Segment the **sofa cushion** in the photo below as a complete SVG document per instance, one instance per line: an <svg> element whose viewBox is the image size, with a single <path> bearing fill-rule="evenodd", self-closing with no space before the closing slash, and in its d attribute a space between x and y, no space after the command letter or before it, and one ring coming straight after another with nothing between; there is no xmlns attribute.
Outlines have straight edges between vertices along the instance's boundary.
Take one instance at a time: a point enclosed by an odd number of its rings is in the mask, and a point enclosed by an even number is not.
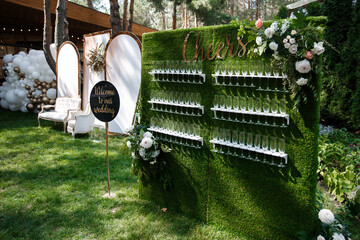
<svg viewBox="0 0 360 240"><path fill-rule="evenodd" d="M61 112L42 112L44 113L39 113L39 118L52 120L55 121L65 121L66 117L67 117L67 113Z"/></svg>

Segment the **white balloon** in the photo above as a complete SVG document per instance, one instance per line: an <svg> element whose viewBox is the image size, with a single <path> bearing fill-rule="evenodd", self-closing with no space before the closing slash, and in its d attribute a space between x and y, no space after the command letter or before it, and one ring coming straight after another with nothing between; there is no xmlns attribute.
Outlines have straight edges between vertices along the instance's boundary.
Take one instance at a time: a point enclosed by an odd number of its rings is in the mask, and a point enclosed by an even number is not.
<svg viewBox="0 0 360 240"><path fill-rule="evenodd" d="M13 111L17 111L21 108L20 107L19 105L10 104L9 107L10 110Z"/></svg>
<svg viewBox="0 0 360 240"><path fill-rule="evenodd" d="M24 57L26 56L26 53L23 51L21 51L17 54Z"/></svg>
<svg viewBox="0 0 360 240"><path fill-rule="evenodd" d="M1 107L3 107L5 109L9 109L9 104L6 100L2 99L1 99L0 103Z"/></svg>
<svg viewBox="0 0 360 240"><path fill-rule="evenodd" d="M26 104L25 106L21 106L20 111L24 112L24 113L28 112L27 107L26 109Z"/></svg>
<svg viewBox="0 0 360 240"><path fill-rule="evenodd" d="M33 92L33 94L35 97L39 97L41 93L42 94L43 93L39 90L37 90Z"/></svg>
<svg viewBox="0 0 360 240"><path fill-rule="evenodd" d="M3 58L3 62L6 64L8 64L13 61L14 57L12 54L6 54Z"/></svg>
<svg viewBox="0 0 360 240"><path fill-rule="evenodd" d="M0 98L4 99L6 94L6 91L1 91L0 94Z"/></svg>
<svg viewBox="0 0 360 240"><path fill-rule="evenodd" d="M8 91L5 96L5 100L10 104L18 104L22 101L16 96L15 91L16 90L12 89Z"/></svg>
<svg viewBox="0 0 360 240"><path fill-rule="evenodd" d="M49 76L46 76L44 81L47 83L51 83L53 79Z"/></svg>
<svg viewBox="0 0 360 240"><path fill-rule="evenodd" d="M40 77L40 73L38 71L34 71L32 74L32 76L34 79L38 79Z"/></svg>
<svg viewBox="0 0 360 240"><path fill-rule="evenodd" d="M51 88L47 90L46 94L48 98L53 100L56 99L56 89L55 88Z"/></svg>
<svg viewBox="0 0 360 240"><path fill-rule="evenodd" d="M20 90L17 95L21 98L24 98L26 96L26 92L24 91L22 91Z"/></svg>

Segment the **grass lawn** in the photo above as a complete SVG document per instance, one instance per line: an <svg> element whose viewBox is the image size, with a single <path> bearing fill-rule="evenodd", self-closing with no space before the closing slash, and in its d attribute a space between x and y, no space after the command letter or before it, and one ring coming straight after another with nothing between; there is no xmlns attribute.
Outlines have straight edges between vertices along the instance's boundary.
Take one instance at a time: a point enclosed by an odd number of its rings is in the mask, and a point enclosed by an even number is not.
<svg viewBox="0 0 360 240"><path fill-rule="evenodd" d="M159 210L168 206L161 206L149 201L139 199L137 178L130 172L131 158L122 149L124 139L120 137L110 137L109 142L109 150L111 185L112 192L116 193L116 197L111 199L101 197L107 192L105 138L104 131L97 130L92 137L84 135L74 140L71 135L62 132L62 124L58 123L56 127L49 121L42 121L42 127L38 128L35 114L8 111L0 108L0 239L162 239L242 239L234 234L218 227L204 224L194 219L188 218L169 209L165 213Z"/></svg>

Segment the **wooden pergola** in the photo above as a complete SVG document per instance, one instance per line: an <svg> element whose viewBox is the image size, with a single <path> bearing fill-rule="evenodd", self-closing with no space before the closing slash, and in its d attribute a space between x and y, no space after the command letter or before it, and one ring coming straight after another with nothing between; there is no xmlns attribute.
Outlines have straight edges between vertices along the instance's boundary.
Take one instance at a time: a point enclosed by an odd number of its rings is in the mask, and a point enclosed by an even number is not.
<svg viewBox="0 0 360 240"><path fill-rule="evenodd" d="M43 0L0 0L0 45L5 46L9 46L42 49L42 32L44 19L43 6ZM82 48L82 38L84 34L110 29L110 15L70 2L67 2L67 19L69 23L69 34L70 40L76 44L78 48ZM157 30L149 28L139 24L133 23L133 33L141 39L142 33L153 32ZM52 25L53 31L55 27L56 0L51 0Z"/></svg>

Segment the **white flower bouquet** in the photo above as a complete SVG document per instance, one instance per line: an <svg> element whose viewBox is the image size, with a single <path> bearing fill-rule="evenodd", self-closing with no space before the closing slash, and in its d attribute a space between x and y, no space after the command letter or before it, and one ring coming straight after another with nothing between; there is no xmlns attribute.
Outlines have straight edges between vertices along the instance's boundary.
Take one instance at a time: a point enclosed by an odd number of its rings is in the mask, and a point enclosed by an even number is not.
<svg viewBox="0 0 360 240"><path fill-rule="evenodd" d="M166 158L160 158L161 152L168 152L171 150L161 143L155 138L151 132L147 131L147 126L137 125L128 130L127 132L129 136L126 144L130 151L133 159L132 166L132 171L144 181L147 181L151 178L160 179L163 183L165 188L169 185L170 181L170 177L165 172L166 164Z"/></svg>

